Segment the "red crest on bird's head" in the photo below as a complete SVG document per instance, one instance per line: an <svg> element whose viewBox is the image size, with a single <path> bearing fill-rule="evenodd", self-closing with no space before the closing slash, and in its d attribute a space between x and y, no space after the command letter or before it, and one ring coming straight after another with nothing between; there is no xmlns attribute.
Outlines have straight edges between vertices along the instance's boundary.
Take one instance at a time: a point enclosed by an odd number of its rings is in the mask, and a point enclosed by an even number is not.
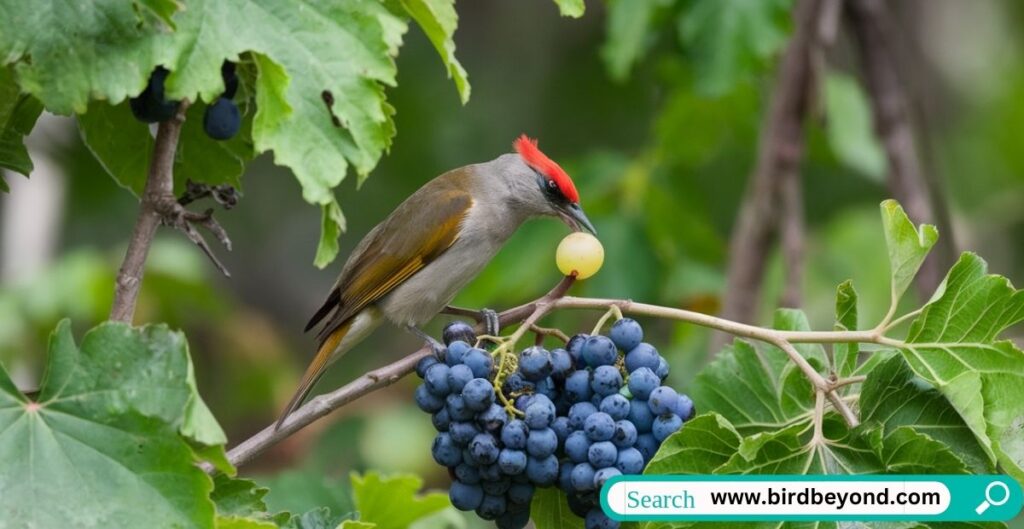
<svg viewBox="0 0 1024 529"><path fill-rule="evenodd" d="M561 192L571 203L579 203L579 195L572 180L566 172L555 162L542 153L537 146L537 140L529 138L523 133L513 144L515 149L527 164L549 180L555 183Z"/></svg>

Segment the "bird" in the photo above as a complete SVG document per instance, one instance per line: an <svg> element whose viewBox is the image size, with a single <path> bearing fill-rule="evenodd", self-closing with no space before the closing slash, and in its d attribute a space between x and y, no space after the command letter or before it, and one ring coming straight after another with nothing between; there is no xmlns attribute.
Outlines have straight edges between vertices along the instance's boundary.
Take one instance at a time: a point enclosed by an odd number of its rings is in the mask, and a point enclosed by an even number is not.
<svg viewBox="0 0 1024 529"><path fill-rule="evenodd" d="M308 322L305 331L321 325L317 335L317 350L293 395L274 427L279 429L287 417L300 406L327 368L386 321L405 329L428 342L437 354L444 347L419 328L448 306L457 293L482 270L523 223L536 217L556 217L574 231L586 230L596 235L596 230L584 212L574 182L562 168L539 149L537 141L523 134L513 142L514 151L490 161L469 165L443 173L422 186L364 236L347 259L327 298Z"/></svg>

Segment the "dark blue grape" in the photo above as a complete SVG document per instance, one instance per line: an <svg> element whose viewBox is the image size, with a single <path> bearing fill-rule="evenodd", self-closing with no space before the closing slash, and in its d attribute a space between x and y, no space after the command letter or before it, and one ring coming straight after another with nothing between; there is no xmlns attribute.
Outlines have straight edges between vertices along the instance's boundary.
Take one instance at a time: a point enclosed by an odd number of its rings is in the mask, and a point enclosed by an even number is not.
<svg viewBox="0 0 1024 529"><path fill-rule="evenodd" d="M525 380L520 373L513 373L507 377L504 384L505 393L520 393L524 391L531 390L531 392L535 385L531 382Z"/></svg>
<svg viewBox="0 0 1024 529"><path fill-rule="evenodd" d="M618 353L614 344L608 337L598 335L596 336L591 336L587 339L582 348L582 355L587 365L591 367L608 366L614 365L618 357Z"/></svg>
<svg viewBox="0 0 1024 529"><path fill-rule="evenodd" d="M638 434L637 429L633 423L627 420L621 420L616 422L615 427L615 431L612 438L612 442L619 448L625 448L633 446L635 444Z"/></svg>
<svg viewBox="0 0 1024 529"><path fill-rule="evenodd" d="M658 386L651 394L648 400L648 404L652 412L656 415L663 415L672 413L678 399L678 394L675 390L668 386Z"/></svg>
<svg viewBox="0 0 1024 529"><path fill-rule="evenodd" d="M617 368L611 365L604 365L598 367L594 370L593 379L590 386L596 395L606 396L618 393L622 385L622 377Z"/></svg>
<svg viewBox="0 0 1024 529"><path fill-rule="evenodd" d="M515 407L521 411L525 412L526 408L531 404L534 398L534 394L524 394L516 397L515 402Z"/></svg>
<svg viewBox="0 0 1024 529"><path fill-rule="evenodd" d="M505 513L506 509L506 501L503 495L502 496L485 494L480 506L476 509L476 513L485 520L494 520Z"/></svg>
<svg viewBox="0 0 1024 529"><path fill-rule="evenodd" d="M551 374L553 368L550 353L545 349L538 346L526 348L520 353L519 362L519 369L525 379L532 382L537 382L546 378Z"/></svg>
<svg viewBox="0 0 1024 529"><path fill-rule="evenodd" d="M620 523L606 516L601 509L595 508L588 512L585 518L584 525L585 529L618 529Z"/></svg>
<svg viewBox="0 0 1024 529"><path fill-rule="evenodd" d="M673 412L677 415L684 421L686 421L693 417L695 409L692 400L686 394L680 394L678 399L673 407Z"/></svg>
<svg viewBox="0 0 1024 529"><path fill-rule="evenodd" d="M530 512L527 508L527 510L518 511L514 512L509 509L504 515L500 516L494 520L497 528L500 529L523 529L530 522Z"/></svg>
<svg viewBox="0 0 1024 529"><path fill-rule="evenodd" d="M670 369L669 365L663 357L659 357L659 363L657 368L655 371L656 375L663 381L668 377Z"/></svg>
<svg viewBox="0 0 1024 529"><path fill-rule="evenodd" d="M630 447L619 450L616 461L615 466L622 474L641 474L644 468L644 458L642 453L635 447Z"/></svg>
<svg viewBox="0 0 1024 529"><path fill-rule="evenodd" d="M590 384L591 373L587 370L583 369L574 372L566 378L564 384L566 397L570 403L575 403L588 401L592 396L592 390Z"/></svg>
<svg viewBox="0 0 1024 529"><path fill-rule="evenodd" d="M496 461L494 464L486 465L479 467L479 469L481 480L488 481L493 481L501 479L504 476L499 466Z"/></svg>
<svg viewBox="0 0 1024 529"><path fill-rule="evenodd" d="M644 341L625 354L625 363L626 371L630 373L642 367L647 367L656 373L659 364L660 356L655 348Z"/></svg>
<svg viewBox="0 0 1024 529"><path fill-rule="evenodd" d="M570 408L568 416L570 429L579 430L583 429L585 421L588 417L598 411L597 406L589 402L580 402L575 404Z"/></svg>
<svg viewBox="0 0 1024 529"><path fill-rule="evenodd" d="M610 327L609 336L613 343L620 349L627 352L635 348L643 340L643 331L639 323L630 318L621 318Z"/></svg>
<svg viewBox="0 0 1024 529"><path fill-rule="evenodd" d="M623 474L617 467L612 466L610 467L602 468L595 473L594 482L595 489L600 490L607 481L613 477L621 475Z"/></svg>
<svg viewBox="0 0 1024 529"><path fill-rule="evenodd" d="M635 397L630 403L630 410L627 419L633 423L639 433L649 433L653 424L654 415L651 411L646 400L641 400Z"/></svg>
<svg viewBox="0 0 1024 529"><path fill-rule="evenodd" d="M567 494L567 502L571 512L580 518L585 518L587 514L594 506L594 502L575 494Z"/></svg>
<svg viewBox="0 0 1024 529"><path fill-rule="evenodd" d="M450 366L454 366L463 363L463 357L473 348L467 343L459 339L448 344L445 354L445 363Z"/></svg>
<svg viewBox="0 0 1024 529"><path fill-rule="evenodd" d="M446 397L446 411L447 409L451 421L467 421L472 420L474 416L474 412L466 406L466 403L461 394L451 394Z"/></svg>
<svg viewBox="0 0 1024 529"><path fill-rule="evenodd" d="M204 130L209 137L216 140L226 140L235 136L239 131L241 124L241 114L236 104L229 99L223 97L219 97L209 106L205 109L203 123Z"/></svg>
<svg viewBox="0 0 1024 529"><path fill-rule="evenodd" d="M591 464L587 462L583 462L573 467L570 478L573 489L579 492L586 492L594 489L594 482L595 470Z"/></svg>
<svg viewBox="0 0 1024 529"><path fill-rule="evenodd" d="M643 456L645 462L649 462L654 456L660 446L660 442L650 433L644 433L638 435L637 441L634 446Z"/></svg>
<svg viewBox="0 0 1024 529"><path fill-rule="evenodd" d="M487 379L481 378L475 378L468 382L462 390L462 396L468 409L475 411L483 411L490 407L495 401L495 395L493 386Z"/></svg>
<svg viewBox="0 0 1024 529"><path fill-rule="evenodd" d="M425 385L420 385L416 390L414 394L414 399L418 407L425 412L430 413L434 413L444 408L445 406L445 399L431 393Z"/></svg>
<svg viewBox="0 0 1024 529"><path fill-rule="evenodd" d="M588 460L588 452L591 442L586 433L581 430L570 433L566 440L564 446L566 454L573 463L581 463Z"/></svg>
<svg viewBox="0 0 1024 529"><path fill-rule="evenodd" d="M524 473L527 463L527 454L521 450L505 448L500 451L497 463L503 474L514 475Z"/></svg>
<svg viewBox="0 0 1024 529"><path fill-rule="evenodd" d="M614 465L617 458L618 450L614 444L608 441L594 442L588 450L588 460L594 468L599 469L609 467Z"/></svg>
<svg viewBox="0 0 1024 529"><path fill-rule="evenodd" d="M652 427L652 432L655 438L659 441L663 441L669 436L679 430L682 426L683 422L681 418L673 413L668 415L663 415L656 418Z"/></svg>
<svg viewBox="0 0 1024 529"><path fill-rule="evenodd" d="M584 430L591 441L597 442L610 440L614 433L615 421L607 414L602 412L598 412L590 415L584 422Z"/></svg>
<svg viewBox="0 0 1024 529"><path fill-rule="evenodd" d="M445 397L451 392L448 383L448 374L450 369L447 365L438 363L431 366L427 369L424 379L424 384L431 393L440 397Z"/></svg>
<svg viewBox="0 0 1024 529"><path fill-rule="evenodd" d="M526 447L527 438L529 431L526 424L521 420L517 419L513 419L504 426L501 433L501 439L502 443L505 447L523 451Z"/></svg>
<svg viewBox="0 0 1024 529"><path fill-rule="evenodd" d="M574 490L571 480L571 476L574 465L569 464L566 462L562 462L559 468L558 487L567 494L575 491Z"/></svg>
<svg viewBox="0 0 1024 529"><path fill-rule="evenodd" d="M174 116L178 108L179 101L169 101L165 99L164 85L166 78L170 72L159 65L152 73L143 92L129 101L131 111L137 120L147 123L154 123L168 120Z"/></svg>
<svg viewBox="0 0 1024 529"><path fill-rule="evenodd" d="M473 348L463 356L463 363L471 369L475 378L488 378L493 366L493 360L490 354L483 350L478 348Z"/></svg>
<svg viewBox="0 0 1024 529"><path fill-rule="evenodd" d="M528 483L513 483L507 492L506 496L511 503L522 504L529 504L532 500L535 489L533 485Z"/></svg>
<svg viewBox="0 0 1024 529"><path fill-rule="evenodd" d="M629 374L628 387L633 397L643 400L647 400L650 396L651 392L661 384L661 379L657 376L653 370L647 367L640 367Z"/></svg>
<svg viewBox="0 0 1024 529"><path fill-rule="evenodd" d="M451 422L448 431L454 441L460 445L464 446L469 444L477 435L481 433L477 426L472 422Z"/></svg>
<svg viewBox="0 0 1024 529"><path fill-rule="evenodd" d="M448 431L450 424L450 419L447 410L443 407L432 415L432 424L438 432Z"/></svg>
<svg viewBox="0 0 1024 529"><path fill-rule="evenodd" d="M527 476L536 486L548 486L552 485L557 481L559 465L558 459L553 455L540 459L529 456L526 471Z"/></svg>
<svg viewBox="0 0 1024 529"><path fill-rule="evenodd" d="M565 348L569 353L574 362L576 369L584 369L587 365L582 354L582 348L586 341L589 335L585 334L576 334L568 341Z"/></svg>
<svg viewBox="0 0 1024 529"><path fill-rule="evenodd" d="M612 394L603 399L599 407L600 411L606 413L617 421L626 419L629 413L630 405L630 401L620 394Z"/></svg>
<svg viewBox="0 0 1024 529"><path fill-rule="evenodd" d="M455 478L459 481L463 483L472 485L479 484L481 480L480 473L477 467L468 464L464 462L456 466L454 469Z"/></svg>
<svg viewBox="0 0 1024 529"><path fill-rule="evenodd" d="M442 338L444 343L449 346L456 341L461 341L467 344L475 343L476 339L475 331L471 325L463 321L455 320L445 325L442 334Z"/></svg>
<svg viewBox="0 0 1024 529"><path fill-rule="evenodd" d="M416 367L416 372L420 379L424 378L426 370L431 366L439 362L439 360L435 356L431 355L423 357L417 364Z"/></svg>
<svg viewBox="0 0 1024 529"><path fill-rule="evenodd" d="M462 462L461 448L454 441L448 433L439 433L435 438L433 442L431 451L434 458L437 463L443 466L450 467L454 467Z"/></svg>
<svg viewBox="0 0 1024 529"><path fill-rule="evenodd" d="M511 481L509 477L504 477L497 480L491 480L480 483L486 495L504 495L511 486Z"/></svg>
<svg viewBox="0 0 1024 529"><path fill-rule="evenodd" d="M469 450L475 460L480 464L485 465L489 465L496 462L500 452L498 444L492 435L487 433L482 433L475 436L469 444Z"/></svg>
<svg viewBox="0 0 1024 529"><path fill-rule="evenodd" d="M475 378L471 369L467 365L459 364L449 368L447 376L448 387L451 393L460 393L467 383L471 380Z"/></svg>
<svg viewBox="0 0 1024 529"><path fill-rule="evenodd" d="M553 402L556 397L558 396L559 392L552 378L549 377L535 383L535 390L536 394L540 394L546 396Z"/></svg>
<svg viewBox="0 0 1024 529"><path fill-rule="evenodd" d="M556 452L558 445L558 441L556 433L550 428L544 428L542 429L531 429L527 441L527 453L536 458L544 458Z"/></svg>
<svg viewBox="0 0 1024 529"><path fill-rule="evenodd" d="M500 434L508 420L508 416L503 407L497 404L492 404L489 408L478 415L477 420L477 424L485 431Z"/></svg>
<svg viewBox="0 0 1024 529"><path fill-rule="evenodd" d="M551 351L550 356L551 356L552 370L551 376L556 380L564 380L575 368L575 362L566 349L558 348Z"/></svg>
<svg viewBox="0 0 1024 529"><path fill-rule="evenodd" d="M534 395L534 397L527 408L526 407L524 420L530 429L540 429L550 427L554 419L555 413L555 406L545 395Z"/></svg>
<svg viewBox="0 0 1024 529"><path fill-rule="evenodd" d="M478 508L483 500L484 494L481 486L467 484L456 481L452 483L449 494L452 505L458 509L464 511L472 511Z"/></svg>
<svg viewBox="0 0 1024 529"><path fill-rule="evenodd" d="M564 445L564 443L571 431L569 424L568 416L557 416L551 427L551 428L555 433L560 444Z"/></svg>

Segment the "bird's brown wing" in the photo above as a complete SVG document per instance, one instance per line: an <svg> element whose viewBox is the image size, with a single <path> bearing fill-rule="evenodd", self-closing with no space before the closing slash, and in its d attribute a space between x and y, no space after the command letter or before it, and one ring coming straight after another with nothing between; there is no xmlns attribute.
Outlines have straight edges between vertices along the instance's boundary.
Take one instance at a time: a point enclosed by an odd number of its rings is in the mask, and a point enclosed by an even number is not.
<svg viewBox="0 0 1024 529"><path fill-rule="evenodd" d="M461 222L473 203L472 195L457 185L457 180L442 178L433 180L404 202L380 225L367 235L367 240L360 244L350 259L324 304L317 312L307 326L307 330L323 319L327 322L317 335L322 344L336 330L361 310L377 301L439 256L457 240Z"/></svg>

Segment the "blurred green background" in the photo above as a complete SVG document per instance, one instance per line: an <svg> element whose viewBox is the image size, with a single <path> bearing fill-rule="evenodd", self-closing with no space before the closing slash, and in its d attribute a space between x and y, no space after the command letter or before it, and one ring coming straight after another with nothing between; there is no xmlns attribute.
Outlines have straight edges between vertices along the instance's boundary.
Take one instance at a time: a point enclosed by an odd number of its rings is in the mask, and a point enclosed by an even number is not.
<svg viewBox="0 0 1024 529"><path fill-rule="evenodd" d="M202 393L234 443L272 422L290 395L315 345L301 330L308 316L319 306L350 248L408 194L441 171L508 153L517 134L528 133L573 176L605 246L607 261L599 275L575 287L574 294L632 299L711 312L719 309L730 232L755 158L758 135L778 56L789 29L789 2L781 1L750 39L764 54L734 58L745 66L737 71L719 68L722 58L696 53L689 40L716 36L687 34L680 17L690 2L648 1L650 19L625 17L610 23L607 4L589 1L582 20L562 19L549 0L478 0L459 2L458 54L473 83L473 99L463 107L427 39L414 28L399 56L399 86L389 91L399 131L391 151L359 190L349 177L337 192L350 227L341 240L341 259L323 271L311 266L319 231L319 211L303 203L297 183L265 155L248 167L239 207L217 215L235 242L231 253L216 249L234 277L223 279L181 235L164 229L149 261L136 322L165 321L188 334ZM1017 1L907 0L893 3L903 75L911 89L925 167L940 177L952 212L956 248L981 253L996 272L1024 284L1024 6ZM48 332L67 314L80 332L105 319L112 299L113 279L136 213L136 199L113 183L84 148L70 119L46 116L28 141L38 168L30 181L10 174L11 194L0 197L2 251L0 263L0 357L26 389L36 384ZM820 111L808 128L808 151L802 168L808 235L804 284L806 308L815 327L831 326L834 285L851 277L860 293L862 321L877 322L888 305L888 269L877 204L887 197L882 154L873 136L848 37L841 35L832 53ZM301 511L323 504L345 512L347 472L368 468L416 472L437 486L448 479L430 459L431 424L412 404L410 379L354 403L276 447L241 471L272 485L271 506ZM559 279L552 254L566 227L549 219L528 224L456 301L459 305L501 309L538 297ZM683 389L708 356L708 332L689 326L650 320L647 338L671 358L674 383ZM400 332L379 332L330 370L317 389L328 390L418 348L418 340ZM766 283L765 318L776 300L782 275L780 259L773 255ZM550 321L570 333L589 328L598 314L559 314ZM460 526L470 522L457 517L434 522ZM448 318L438 317L429 328L437 332Z"/></svg>

